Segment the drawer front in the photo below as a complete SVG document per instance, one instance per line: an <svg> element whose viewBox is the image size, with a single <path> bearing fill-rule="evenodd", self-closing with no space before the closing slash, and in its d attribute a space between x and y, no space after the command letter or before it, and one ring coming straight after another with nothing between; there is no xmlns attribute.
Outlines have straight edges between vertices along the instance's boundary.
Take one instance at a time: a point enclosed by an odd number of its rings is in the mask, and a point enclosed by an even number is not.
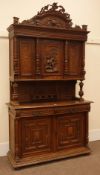
<svg viewBox="0 0 100 175"><path fill-rule="evenodd" d="M69 114L67 113L71 114L81 112L86 112L87 110L87 113L90 109L90 105L79 105L75 106L71 106L59 107L55 108L55 114Z"/></svg>
<svg viewBox="0 0 100 175"><path fill-rule="evenodd" d="M20 117L34 117L45 116L49 116L54 115L55 112L54 109L50 108L52 109L48 108L44 108L46 109L33 109L35 110L31 109L32 110L29 109L25 110L21 110L21 111L18 116L20 115Z"/></svg>
<svg viewBox="0 0 100 175"><path fill-rule="evenodd" d="M17 110L17 115L15 116L19 117L23 117L21 118L25 117L29 117L48 116L54 115L67 114L71 114L83 112L88 112L90 109L90 105L88 104L86 104L84 105L68 106L57 106L57 105L54 107L43 108L39 109L40 108L34 109L23 109Z"/></svg>

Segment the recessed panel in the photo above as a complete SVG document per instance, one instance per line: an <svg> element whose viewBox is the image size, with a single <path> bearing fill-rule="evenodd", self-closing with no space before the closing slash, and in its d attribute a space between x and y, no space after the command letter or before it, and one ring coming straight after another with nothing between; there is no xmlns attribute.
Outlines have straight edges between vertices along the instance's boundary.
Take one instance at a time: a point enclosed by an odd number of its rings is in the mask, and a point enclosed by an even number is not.
<svg viewBox="0 0 100 175"><path fill-rule="evenodd" d="M25 154L29 154L31 152L32 154L44 152L47 152L51 150L51 120L48 116L48 118L42 118L44 117L38 118L40 117L33 119L24 119L22 122L22 143L23 151L22 149L23 155Z"/></svg>
<svg viewBox="0 0 100 175"><path fill-rule="evenodd" d="M85 117L84 115L79 113L80 114L76 114L65 116L61 116L57 118L57 149L59 150L64 149L68 149L69 147L80 146L84 144L84 140L85 126Z"/></svg>
<svg viewBox="0 0 100 175"><path fill-rule="evenodd" d="M64 41L57 40L43 39L45 40L41 40L40 43L40 54L42 66L42 71L43 77L54 76L54 75L58 76L62 76L63 75L64 59Z"/></svg>
<svg viewBox="0 0 100 175"><path fill-rule="evenodd" d="M70 41L68 44L68 65L69 75L74 76L80 76L82 72L82 71L84 68L84 64L83 60L84 62L83 58L84 60L83 55L83 43L78 41Z"/></svg>
<svg viewBox="0 0 100 175"><path fill-rule="evenodd" d="M26 38L22 38L20 39L19 50L20 50L19 53L19 58L20 72L20 76L23 78L32 78L35 70L35 62L34 64L35 58L35 44L34 39Z"/></svg>

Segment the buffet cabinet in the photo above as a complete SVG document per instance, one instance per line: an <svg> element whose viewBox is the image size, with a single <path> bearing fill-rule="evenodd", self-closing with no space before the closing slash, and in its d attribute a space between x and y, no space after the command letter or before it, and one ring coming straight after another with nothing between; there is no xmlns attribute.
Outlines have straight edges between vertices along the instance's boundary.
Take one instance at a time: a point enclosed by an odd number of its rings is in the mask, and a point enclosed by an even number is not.
<svg viewBox="0 0 100 175"><path fill-rule="evenodd" d="M11 163L14 168L55 160L91 153L88 145L88 113L90 110L90 101L84 100L83 95L84 95L83 88L83 81L85 78L85 43L88 33L86 24L81 27L77 25L73 26L69 15L62 6L58 6L56 2L51 5L48 5L42 8L38 14L30 19L19 22L18 18L14 16L14 22L8 27L9 35L9 63L10 97L10 101L8 105L9 115L9 149L8 156ZM79 94L76 96L76 85L79 81Z"/></svg>

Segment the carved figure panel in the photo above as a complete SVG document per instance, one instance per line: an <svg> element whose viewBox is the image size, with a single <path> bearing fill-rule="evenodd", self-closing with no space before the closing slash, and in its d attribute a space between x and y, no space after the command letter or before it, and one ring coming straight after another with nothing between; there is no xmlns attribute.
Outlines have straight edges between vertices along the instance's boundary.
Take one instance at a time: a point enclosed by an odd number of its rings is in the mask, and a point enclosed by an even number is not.
<svg viewBox="0 0 100 175"><path fill-rule="evenodd" d="M56 59L57 55L57 49L55 48L53 49L52 47L51 50L49 52L47 58L46 56L46 60L45 71L48 72L57 72L57 57Z"/></svg>
<svg viewBox="0 0 100 175"><path fill-rule="evenodd" d="M64 56L64 43L63 41L55 40L51 40L45 39L44 41L43 39L41 43L40 41L40 52L42 64L42 72L44 76L49 75L61 75L63 72ZM45 47L45 52L44 50Z"/></svg>

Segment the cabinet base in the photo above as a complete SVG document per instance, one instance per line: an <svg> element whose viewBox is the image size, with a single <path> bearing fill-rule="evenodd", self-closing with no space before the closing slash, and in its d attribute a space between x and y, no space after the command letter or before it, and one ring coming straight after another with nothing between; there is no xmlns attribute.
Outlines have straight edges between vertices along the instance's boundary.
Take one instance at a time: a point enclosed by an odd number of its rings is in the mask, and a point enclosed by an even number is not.
<svg viewBox="0 0 100 175"><path fill-rule="evenodd" d="M66 158L73 157L81 155L90 154L91 152L89 147L79 147L77 148L71 149L66 151L66 150L53 153L48 153L44 155L34 156L33 157L31 156L32 157L22 158L20 159L16 162L13 158L9 150L8 154L8 158L10 161L14 169L15 167L16 169L20 167L31 165L33 165L45 162L56 160L62 159Z"/></svg>

